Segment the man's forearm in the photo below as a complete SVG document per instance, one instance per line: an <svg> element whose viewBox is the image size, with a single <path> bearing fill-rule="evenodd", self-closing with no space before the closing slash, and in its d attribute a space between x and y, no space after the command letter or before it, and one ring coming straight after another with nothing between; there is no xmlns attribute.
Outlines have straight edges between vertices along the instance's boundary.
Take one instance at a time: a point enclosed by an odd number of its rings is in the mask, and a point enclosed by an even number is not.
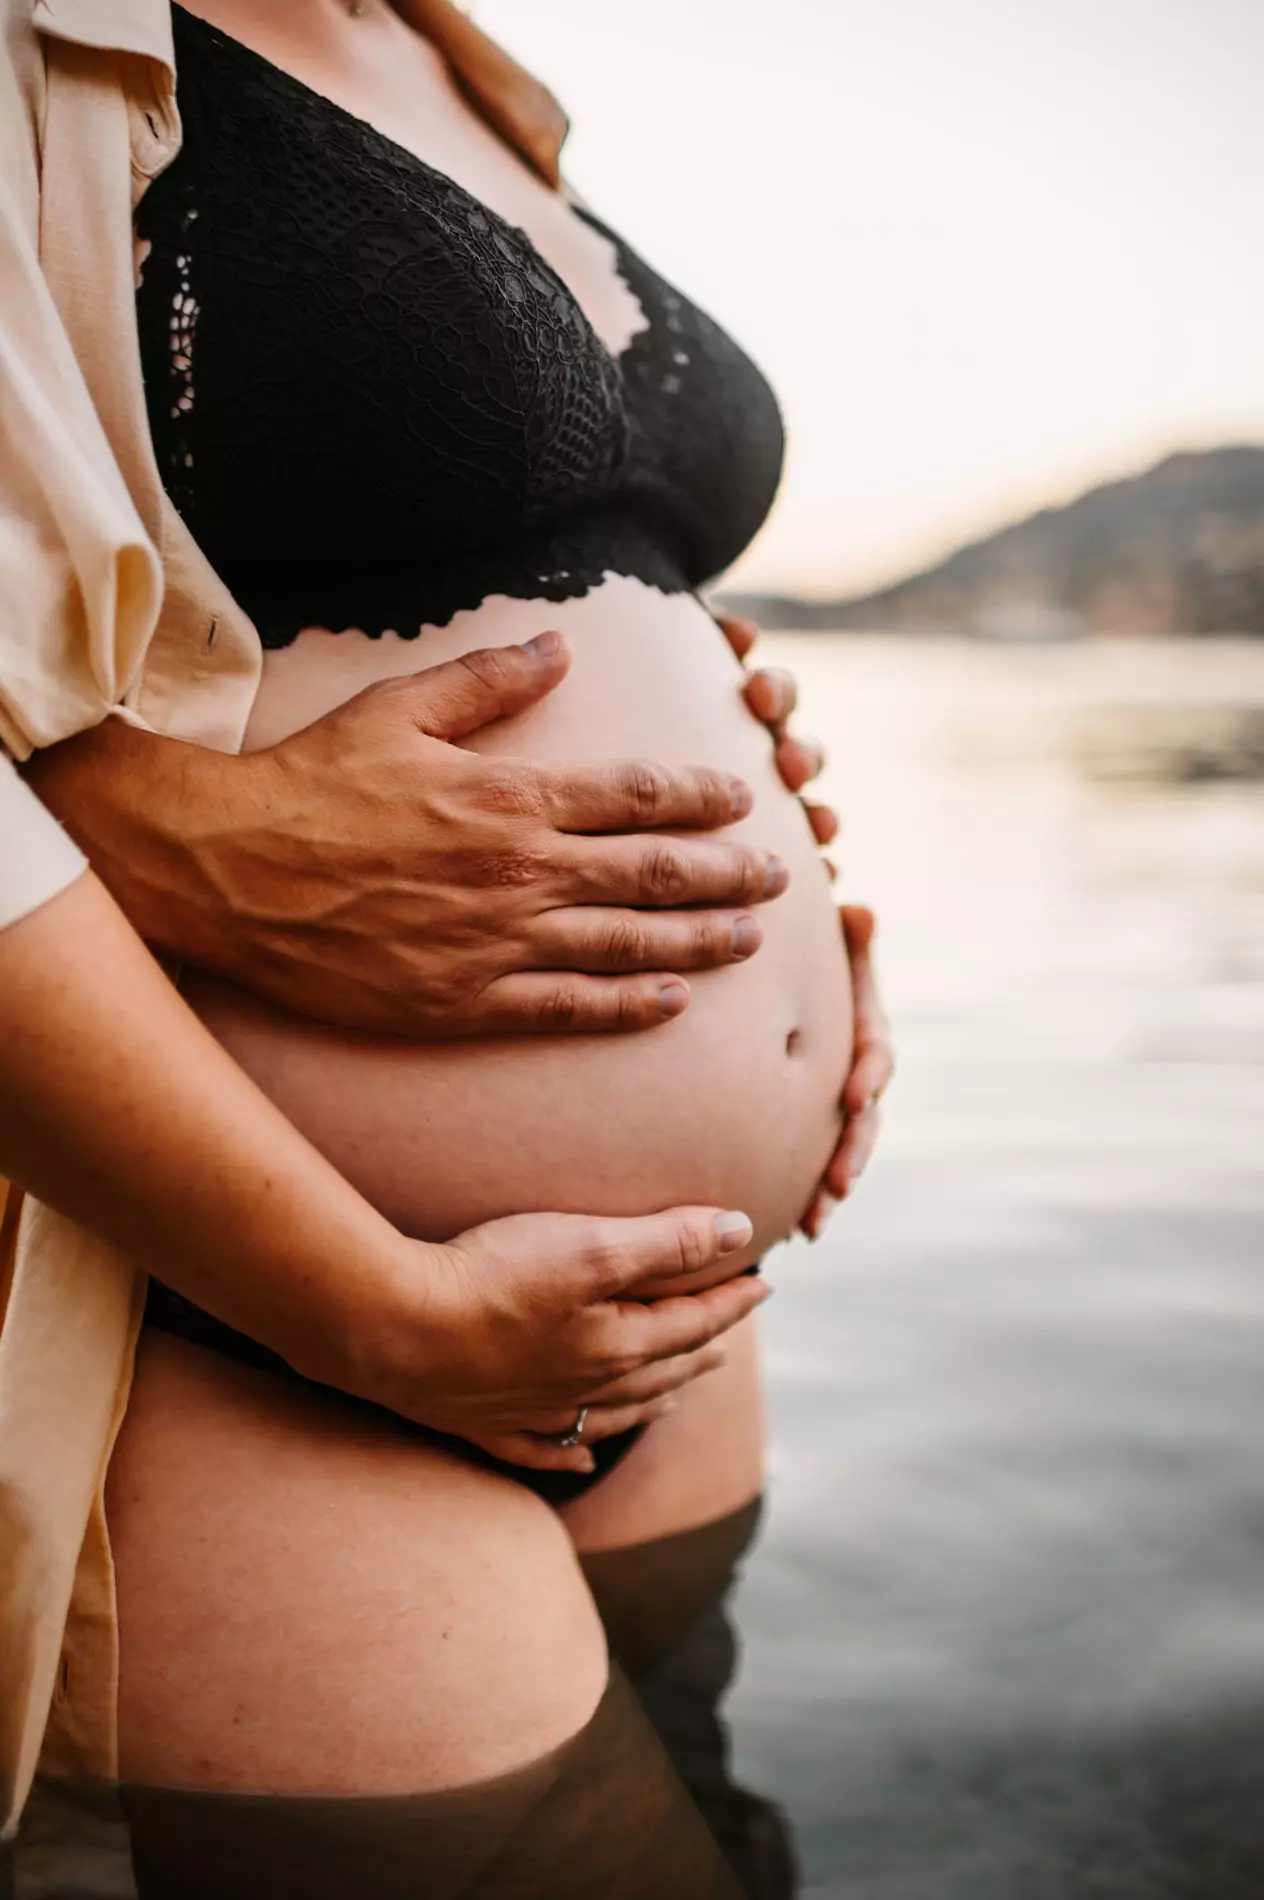
<svg viewBox="0 0 1264 1900"><path fill-rule="evenodd" d="M481 755L458 742L538 701L567 670L565 643L486 650L367 690L274 745L245 755L223 755L109 720L28 763L28 780L73 835L144 939L173 957L234 980L288 1011L367 1033L419 1037L643 1030L671 1021L690 1000L680 973L742 960L759 949L760 925L744 908L778 895L787 873L767 851L732 838L711 838L750 811L751 791L723 771L631 761L567 764Z"/></svg>
<svg viewBox="0 0 1264 1900"><path fill-rule="evenodd" d="M261 829L268 822L258 762L193 745L111 720L31 757L22 768L24 777L76 841L138 934L154 947L179 960L219 969L225 957L229 895L218 885L213 868L227 846L251 828L253 812Z"/></svg>
<svg viewBox="0 0 1264 1900"><path fill-rule="evenodd" d="M276 1350L305 1372L333 1383L354 1384L355 1316L380 1293L392 1304L401 1276L418 1271L417 1254L306 1142L200 1026L95 879L89 875L0 933L0 1171L53 1207L124 1248L132 1258L208 1310Z"/></svg>

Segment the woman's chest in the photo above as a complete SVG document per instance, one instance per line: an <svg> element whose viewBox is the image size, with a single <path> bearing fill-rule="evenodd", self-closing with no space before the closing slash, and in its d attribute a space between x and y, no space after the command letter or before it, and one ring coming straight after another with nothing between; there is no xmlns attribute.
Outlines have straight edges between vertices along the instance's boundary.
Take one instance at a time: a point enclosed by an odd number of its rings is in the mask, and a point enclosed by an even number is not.
<svg viewBox="0 0 1264 1900"><path fill-rule="evenodd" d="M177 13L185 149L141 204L140 229L150 246L138 302L150 421L168 489L212 560L253 611L256 576L364 575L451 561L587 513L632 510L669 545L689 586L731 561L764 517L781 469L781 423L767 384L728 336L600 225L556 200L547 213L572 227L572 266L588 283L582 299L525 234L440 172L226 36ZM589 321L603 264L622 296L623 347L615 354Z"/></svg>

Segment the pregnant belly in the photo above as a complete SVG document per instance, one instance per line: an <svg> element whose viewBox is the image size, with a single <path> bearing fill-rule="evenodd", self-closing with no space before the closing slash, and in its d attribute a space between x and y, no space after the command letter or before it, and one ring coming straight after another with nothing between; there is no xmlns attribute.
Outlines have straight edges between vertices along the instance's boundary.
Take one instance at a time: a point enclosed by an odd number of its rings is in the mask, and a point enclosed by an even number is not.
<svg viewBox="0 0 1264 1900"><path fill-rule="evenodd" d="M788 892L760 910L766 943L749 963L691 976L692 1005L672 1024L634 1037L529 1037L423 1044L364 1039L286 1015L215 979L190 972L185 993L213 1032L299 1128L398 1226L417 1237L440 1239L492 1217L534 1209L632 1215L691 1201L746 1209L756 1236L743 1262L794 1229L837 1137L839 1094L851 1047L849 986L832 900L801 809L776 778L768 738L741 703L741 674L707 613L688 596L665 596L637 581L612 577L582 600L546 605L496 598L414 642L308 631L292 646L269 656L247 743L268 745L375 680L418 670L482 645L508 644L555 625L568 635L575 655L571 675L541 706L475 736L478 751L568 760L631 756L715 766L741 774L756 793L753 812L734 830L778 851L792 872Z"/></svg>

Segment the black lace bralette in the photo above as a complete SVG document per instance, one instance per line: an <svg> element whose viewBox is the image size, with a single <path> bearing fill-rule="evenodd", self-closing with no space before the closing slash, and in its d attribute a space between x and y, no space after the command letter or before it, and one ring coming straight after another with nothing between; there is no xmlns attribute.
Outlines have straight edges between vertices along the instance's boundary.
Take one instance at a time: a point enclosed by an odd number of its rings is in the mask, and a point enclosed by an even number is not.
<svg viewBox="0 0 1264 1900"><path fill-rule="evenodd" d="M137 232L149 245L137 303L149 418L164 483L195 537L273 648L309 625L411 635L495 594L556 600L582 596L609 572L634 576L669 593L697 587L731 564L764 520L780 477L784 434L767 382L730 338L585 211L577 211L614 244L619 267L647 322L617 359L600 342L573 296L525 235L411 153L242 45L177 7L173 9L183 150L141 200Z"/></svg>

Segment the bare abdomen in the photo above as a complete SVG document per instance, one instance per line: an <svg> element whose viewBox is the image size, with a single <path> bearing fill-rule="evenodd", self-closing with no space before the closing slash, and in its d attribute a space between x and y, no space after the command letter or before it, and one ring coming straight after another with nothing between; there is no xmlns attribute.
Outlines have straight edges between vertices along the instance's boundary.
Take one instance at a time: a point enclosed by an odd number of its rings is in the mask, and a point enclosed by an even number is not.
<svg viewBox="0 0 1264 1900"><path fill-rule="evenodd" d="M495 1216L534 1209L633 1214L688 1201L745 1208L756 1224L752 1258L795 1226L838 1134L837 1102L850 1051L851 1023L844 955L829 890L799 804L777 781L767 736L741 704L739 672L706 612L689 596L665 597L637 582L614 578L582 600L546 606L497 599L412 643L310 633L268 661L249 743L269 744L376 679L429 666L479 645L508 643L555 625L567 632L576 655L570 676L545 704L478 737L479 750L571 760L629 756L711 765L742 774L755 791L755 809L737 830L780 853L792 872L789 891L759 911L766 943L750 963L690 977L693 1000L683 1018L636 1037L512 1038L430 1044L376 1042L286 1016L213 979L190 976L186 994L216 1035L309 1138L393 1221L416 1236L441 1238Z"/></svg>

